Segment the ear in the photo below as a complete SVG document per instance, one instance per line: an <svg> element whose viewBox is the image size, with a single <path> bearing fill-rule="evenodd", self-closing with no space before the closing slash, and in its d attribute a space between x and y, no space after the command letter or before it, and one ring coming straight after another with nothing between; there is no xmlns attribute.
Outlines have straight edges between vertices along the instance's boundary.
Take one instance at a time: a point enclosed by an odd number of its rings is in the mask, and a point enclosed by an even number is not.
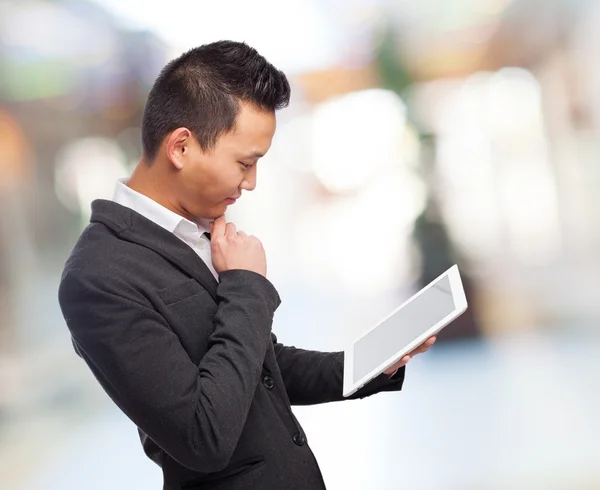
<svg viewBox="0 0 600 490"><path fill-rule="evenodd" d="M179 170L181 170L185 164L189 151L189 146L191 142L192 134L187 128L181 127L173 131L168 137L166 144L166 149L167 155L171 163Z"/></svg>

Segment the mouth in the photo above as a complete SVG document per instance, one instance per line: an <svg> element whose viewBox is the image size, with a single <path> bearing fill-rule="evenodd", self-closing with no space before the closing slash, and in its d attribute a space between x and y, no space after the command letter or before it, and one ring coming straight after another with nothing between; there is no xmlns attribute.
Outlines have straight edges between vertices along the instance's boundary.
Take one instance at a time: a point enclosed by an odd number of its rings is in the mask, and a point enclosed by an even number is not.
<svg viewBox="0 0 600 490"><path fill-rule="evenodd" d="M239 196L236 198L227 198L226 201L227 202L231 204L234 204L236 202L239 197Z"/></svg>

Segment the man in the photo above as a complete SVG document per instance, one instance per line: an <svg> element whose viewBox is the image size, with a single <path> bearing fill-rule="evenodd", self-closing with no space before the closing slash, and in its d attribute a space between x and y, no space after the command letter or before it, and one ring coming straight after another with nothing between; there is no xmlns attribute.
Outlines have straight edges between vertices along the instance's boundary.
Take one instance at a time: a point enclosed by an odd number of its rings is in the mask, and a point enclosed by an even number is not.
<svg viewBox="0 0 600 490"><path fill-rule="evenodd" d="M257 161L268 151L275 129L275 111L289 104L290 89L286 77L248 45L221 40L192 50L165 66L149 94L142 125L143 156L130 179L118 183L113 201L94 200L90 225L84 230L65 266L58 297L77 353L84 359L108 395L138 427L145 453L163 469L165 489L323 489L324 483L316 461L290 405L323 403L342 399L343 353L320 353L282 346L271 332L272 318L281 300L266 276L266 258L261 242L245 234L223 218L227 207L256 186ZM401 389L407 357L355 394L355 398ZM414 353L425 350L434 342L433 337Z"/></svg>

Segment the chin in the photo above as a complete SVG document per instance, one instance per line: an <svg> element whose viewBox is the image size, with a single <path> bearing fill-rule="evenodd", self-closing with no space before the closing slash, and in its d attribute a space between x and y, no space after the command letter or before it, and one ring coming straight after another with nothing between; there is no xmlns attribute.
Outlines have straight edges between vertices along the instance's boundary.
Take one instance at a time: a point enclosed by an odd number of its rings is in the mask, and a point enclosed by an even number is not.
<svg viewBox="0 0 600 490"><path fill-rule="evenodd" d="M222 206L217 206L208 210L207 211L203 217L207 218L208 219L215 219L223 215L224 215L227 210L228 207L225 205L220 205Z"/></svg>

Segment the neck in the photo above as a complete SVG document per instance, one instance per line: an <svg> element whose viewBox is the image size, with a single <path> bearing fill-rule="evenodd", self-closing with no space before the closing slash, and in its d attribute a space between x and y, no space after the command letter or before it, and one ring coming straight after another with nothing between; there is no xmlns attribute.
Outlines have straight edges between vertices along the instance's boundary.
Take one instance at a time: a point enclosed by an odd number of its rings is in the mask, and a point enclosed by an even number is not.
<svg viewBox="0 0 600 490"><path fill-rule="evenodd" d="M183 217L188 218L191 222L196 220L186 212L173 198L173 193L168 184L170 181L159 161L149 165L143 157L135 168L131 176L126 185L135 191L148 197L164 207Z"/></svg>

